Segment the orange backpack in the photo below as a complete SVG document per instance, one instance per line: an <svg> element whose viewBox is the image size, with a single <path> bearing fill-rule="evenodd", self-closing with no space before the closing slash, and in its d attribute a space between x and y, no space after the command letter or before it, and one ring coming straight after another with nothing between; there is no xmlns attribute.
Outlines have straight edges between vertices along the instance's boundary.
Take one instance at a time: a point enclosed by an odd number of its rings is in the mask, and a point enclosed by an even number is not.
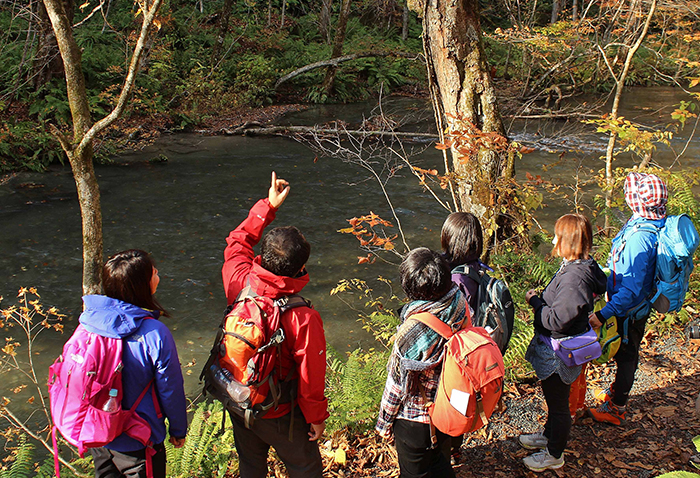
<svg viewBox="0 0 700 478"><path fill-rule="evenodd" d="M287 310L302 306L311 307L311 303L299 295L285 296L276 300L255 294L248 285L226 310L208 360L203 369L199 379L204 379L204 391L223 403L229 411L243 417L247 426L251 425L254 420L271 408L275 408L286 399L294 399L295 390L294 383L290 381L292 369L287 377L280 377L279 356L281 346L285 339L285 334L280 321L281 317ZM233 399L231 389L241 394L242 400Z"/></svg>
<svg viewBox="0 0 700 478"><path fill-rule="evenodd" d="M457 436L477 430L486 424L496 407L502 394L504 378L504 367L503 358L497 345L484 328L478 327L468 327L453 333L449 325L429 313L421 313L409 317L425 324L447 340L435 400L429 407L429 413L433 425L442 432L451 436Z"/></svg>

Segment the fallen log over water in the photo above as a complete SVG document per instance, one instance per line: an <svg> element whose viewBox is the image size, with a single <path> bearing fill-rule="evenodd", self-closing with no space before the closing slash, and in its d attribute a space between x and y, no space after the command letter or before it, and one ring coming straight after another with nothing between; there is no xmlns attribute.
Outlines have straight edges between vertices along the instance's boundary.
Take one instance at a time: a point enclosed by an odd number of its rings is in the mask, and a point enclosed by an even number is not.
<svg viewBox="0 0 700 478"><path fill-rule="evenodd" d="M365 130L350 130L343 128L331 128L312 126L291 126L269 125L265 126L254 122L250 122L233 129L223 128L219 132L229 135L275 135L288 136L296 134L316 134L321 135L326 134L348 136L393 136L408 140L412 139L425 141L438 139L438 135L430 133L410 132L405 132L382 130L375 131Z"/></svg>

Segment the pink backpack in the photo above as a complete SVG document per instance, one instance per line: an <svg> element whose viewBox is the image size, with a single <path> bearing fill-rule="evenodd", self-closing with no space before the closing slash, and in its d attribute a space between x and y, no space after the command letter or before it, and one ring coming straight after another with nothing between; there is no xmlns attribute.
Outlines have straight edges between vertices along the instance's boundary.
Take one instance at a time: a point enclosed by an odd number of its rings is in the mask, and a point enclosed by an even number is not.
<svg viewBox="0 0 700 478"><path fill-rule="evenodd" d="M154 452L150 441L151 429L148 423L134 412L150 387L153 392L153 400L159 416L160 412L152 380L144 389L130 410L122 410L121 403L123 397L122 376L122 339L105 337L88 331L80 324L64 346L62 355L58 357L49 370L49 397L53 424L52 431L56 473L59 477L58 453L56 435L56 428L68 442L77 447L81 458L88 448L93 448L105 446L124 432L147 447L147 475L152 478L151 457ZM116 389L118 407L116 412L106 412L101 409L109 398L110 389Z"/></svg>

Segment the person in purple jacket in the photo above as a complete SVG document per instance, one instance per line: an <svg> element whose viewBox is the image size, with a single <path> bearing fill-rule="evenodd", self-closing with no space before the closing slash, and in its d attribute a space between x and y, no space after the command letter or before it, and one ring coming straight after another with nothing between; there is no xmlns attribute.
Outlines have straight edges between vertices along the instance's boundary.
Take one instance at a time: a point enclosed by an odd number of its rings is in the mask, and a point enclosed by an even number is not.
<svg viewBox="0 0 700 478"><path fill-rule="evenodd" d="M153 296L160 281L157 270L148 254L140 250L129 250L113 255L104 265L102 273L104 295L87 295L83 297L85 308L78 321L89 331L104 336L123 339L123 408L129 410L143 390L152 382L151 391L147 393L135 410L151 427L151 439L155 453L151 458L154 477L166 477L166 453L163 443L166 437L165 418L169 423L170 442L176 447L184 446L187 429L186 401L181 368L174 340L167 326L157 319L160 315L169 316ZM95 463L95 478L132 477L147 478L146 448L138 441L123 433L104 447L90 449Z"/></svg>

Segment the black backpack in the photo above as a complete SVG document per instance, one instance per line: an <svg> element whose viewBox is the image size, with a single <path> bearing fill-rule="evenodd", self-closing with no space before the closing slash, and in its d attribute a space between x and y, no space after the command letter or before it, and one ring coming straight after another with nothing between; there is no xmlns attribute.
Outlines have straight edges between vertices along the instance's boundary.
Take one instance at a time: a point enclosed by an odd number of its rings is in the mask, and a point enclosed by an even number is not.
<svg viewBox="0 0 700 478"><path fill-rule="evenodd" d="M467 279L474 281L478 286L477 300L474 315L471 319L473 326L485 328L498 346L504 356L513 331L515 310L511 294L504 281L492 277L481 268L475 268L464 265L452 269L452 281L459 286L462 291L467 294Z"/></svg>

